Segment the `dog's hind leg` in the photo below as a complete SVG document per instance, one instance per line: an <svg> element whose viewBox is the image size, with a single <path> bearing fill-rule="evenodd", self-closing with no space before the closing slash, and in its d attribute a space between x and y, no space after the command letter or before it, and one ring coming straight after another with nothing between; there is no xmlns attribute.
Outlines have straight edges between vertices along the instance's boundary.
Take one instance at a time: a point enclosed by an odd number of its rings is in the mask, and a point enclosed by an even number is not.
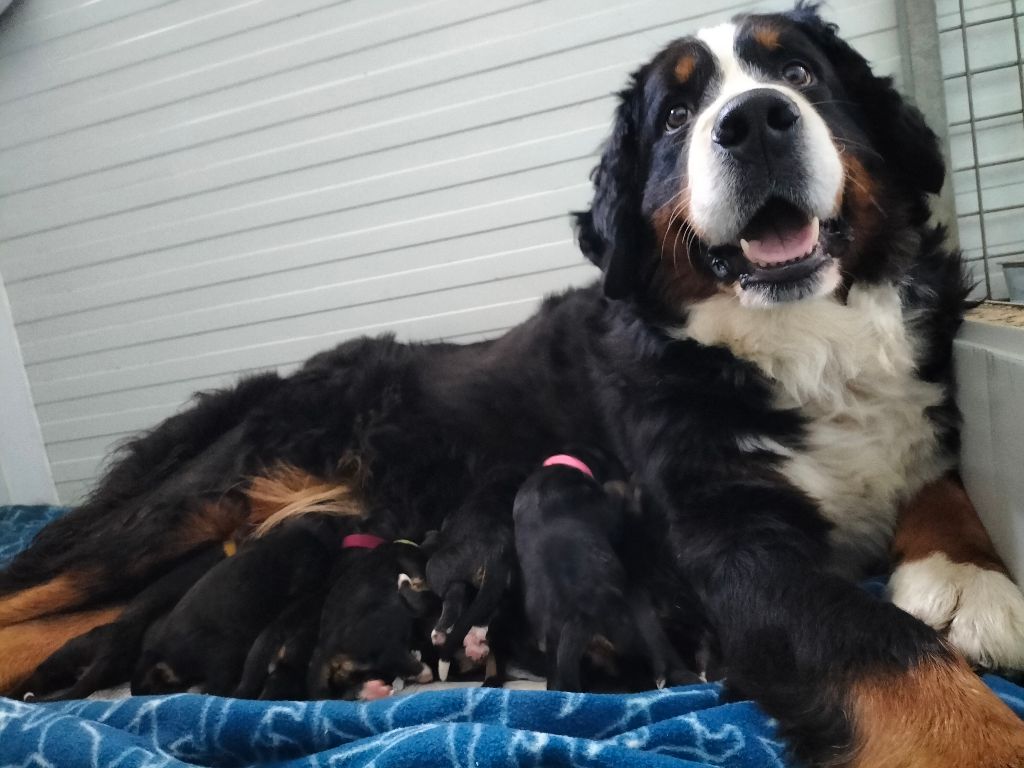
<svg viewBox="0 0 1024 768"><path fill-rule="evenodd" d="M88 593L90 584L97 578L93 572L73 571L52 577L40 583L0 598L0 628L77 606L82 602Z"/></svg>
<svg viewBox="0 0 1024 768"><path fill-rule="evenodd" d="M32 692L39 698L52 699L84 698L97 690L128 681L141 649L143 635L155 619L170 608L203 574L224 556L223 548L216 546L204 548L190 555L134 598L115 622L94 629L86 634L71 640L43 662L23 687Z"/></svg>
<svg viewBox="0 0 1024 768"><path fill-rule="evenodd" d="M86 633L98 626L111 623L121 614L122 606L108 607L49 617L0 628L0 693L8 694L20 691L23 685L42 662L71 639Z"/></svg>
<svg viewBox="0 0 1024 768"><path fill-rule="evenodd" d="M566 623L557 642L556 660L553 685L550 677L548 681L548 689L574 692L582 690L581 676L581 668L583 656L592 638L593 634L581 619L575 619Z"/></svg>
<svg viewBox="0 0 1024 768"><path fill-rule="evenodd" d="M464 613L467 600L467 583L460 581L456 581L451 584L442 596L442 610L431 635L432 642L436 647L445 645L449 634L454 630L456 622L460 616Z"/></svg>
<svg viewBox="0 0 1024 768"><path fill-rule="evenodd" d="M636 592L631 597L631 610L635 631L639 638L640 644L648 659L657 689L663 688L666 684L677 685L700 683L700 678L686 667L672 645L650 601L645 592Z"/></svg>
<svg viewBox="0 0 1024 768"><path fill-rule="evenodd" d="M473 600L458 619L446 638L442 656L449 658L462 646L466 646L467 655L478 661L484 658L489 650L486 640L488 627L498 610L511 580L511 573L502 563L494 563L486 569L484 578ZM467 644L467 635L472 632L473 636Z"/></svg>
<svg viewBox="0 0 1024 768"><path fill-rule="evenodd" d="M224 527L244 521L245 510L225 495L246 476L256 447L247 444L242 423L248 414L281 386L282 380L274 373L242 381L232 389L199 395L193 406L125 445L90 497L83 504L45 527L0 575L0 627L68 610L108 596L132 594L167 562L221 533Z"/></svg>

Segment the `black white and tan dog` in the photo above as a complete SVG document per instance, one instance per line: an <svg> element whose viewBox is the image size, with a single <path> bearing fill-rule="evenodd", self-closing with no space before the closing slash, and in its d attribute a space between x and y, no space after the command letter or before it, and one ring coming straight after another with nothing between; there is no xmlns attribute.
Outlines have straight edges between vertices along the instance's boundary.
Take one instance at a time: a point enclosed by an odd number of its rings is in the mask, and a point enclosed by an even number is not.
<svg viewBox="0 0 1024 768"><path fill-rule="evenodd" d="M576 447L548 458L519 488L513 507L516 550L521 571L526 614L546 658L548 688L572 691L583 690L582 673L584 658L598 645L602 654L634 654L643 657L649 665L648 687L697 682L697 676L687 671L662 627L646 590L637 587L622 561L623 539L634 533L629 526L639 514L623 469L603 452Z"/></svg>
<svg viewBox="0 0 1024 768"><path fill-rule="evenodd" d="M951 353L965 294L962 265L929 221L928 194L939 190L945 174L937 140L917 112L808 6L789 13L746 16L669 44L626 86L594 180L593 204L576 218L582 248L604 273L602 284L549 299L533 317L494 341L469 345L402 345L388 338L354 340L318 356L289 378L268 375L215 394L132 443L85 504L49 526L0 577L0 685L13 689L54 647L105 619L96 604L145 587L164 562L246 524L247 517L278 521L307 507L405 521L416 540L475 492L474 475L481 467L515 466L525 474L565 443L596 444L620 459L665 523L675 564L715 632L733 693L757 699L808 764L1008 768L1024 764L1024 725L974 675L967 662L992 667L1024 667L1024 598L1007 576L956 477L958 414L953 398ZM886 561L894 541L898 544L892 603L875 601L854 583L864 571ZM247 489L287 476L276 513L255 502Z"/></svg>

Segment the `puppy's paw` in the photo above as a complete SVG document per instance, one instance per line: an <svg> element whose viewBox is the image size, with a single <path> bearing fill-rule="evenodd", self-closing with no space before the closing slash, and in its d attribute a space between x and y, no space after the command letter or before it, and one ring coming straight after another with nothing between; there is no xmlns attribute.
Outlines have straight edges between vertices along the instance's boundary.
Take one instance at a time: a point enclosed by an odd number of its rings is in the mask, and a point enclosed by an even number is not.
<svg viewBox="0 0 1024 768"><path fill-rule="evenodd" d="M430 667L425 664L421 664L421 668L419 673L414 679L416 683L423 684L427 684L433 681L433 673Z"/></svg>
<svg viewBox="0 0 1024 768"><path fill-rule="evenodd" d="M889 585L892 602L942 633L972 664L989 669L1010 670L1024 670L1024 594L1005 574L966 563L953 563L942 553L934 553L923 559L901 564L894 572Z"/></svg>
<svg viewBox="0 0 1024 768"><path fill-rule="evenodd" d="M463 643L466 656L476 662L484 660L489 655L489 646L487 642L487 638L488 626L474 626L469 630L464 639Z"/></svg>
<svg viewBox="0 0 1024 768"><path fill-rule="evenodd" d="M366 701L378 700L392 695L393 691L392 686L386 684L383 680L377 679L373 679L363 683L359 693L359 700Z"/></svg>

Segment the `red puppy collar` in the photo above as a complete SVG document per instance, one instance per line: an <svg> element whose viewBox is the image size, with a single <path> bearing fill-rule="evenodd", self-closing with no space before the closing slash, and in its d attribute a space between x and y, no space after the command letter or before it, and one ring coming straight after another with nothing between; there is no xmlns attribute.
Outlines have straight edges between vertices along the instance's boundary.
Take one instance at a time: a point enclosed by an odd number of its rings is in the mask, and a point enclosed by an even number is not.
<svg viewBox="0 0 1024 768"><path fill-rule="evenodd" d="M374 549L387 541L382 538L371 534L359 533L346 535L342 541L342 548L355 548Z"/></svg>
<svg viewBox="0 0 1024 768"><path fill-rule="evenodd" d="M570 467L575 469L583 473L594 480L594 475L590 468L581 460L570 455L564 454L558 454L549 457L543 463L544 467L559 465Z"/></svg>

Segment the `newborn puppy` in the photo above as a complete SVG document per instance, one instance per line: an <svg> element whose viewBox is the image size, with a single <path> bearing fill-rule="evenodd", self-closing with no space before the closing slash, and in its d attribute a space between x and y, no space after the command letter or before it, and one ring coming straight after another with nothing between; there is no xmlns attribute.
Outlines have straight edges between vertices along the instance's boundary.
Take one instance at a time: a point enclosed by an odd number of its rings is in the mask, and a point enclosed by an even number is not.
<svg viewBox="0 0 1024 768"><path fill-rule="evenodd" d="M510 508L523 475L510 471L494 470L481 478L477 491L445 519L426 570L427 584L442 600L442 611L431 633L432 643L438 648L440 680L446 680L452 659L458 652L474 663L485 662L491 650L488 632L513 581L516 564ZM485 675L485 684L501 684L491 675ZM493 661L489 666L492 673L495 668Z"/></svg>
<svg viewBox="0 0 1024 768"><path fill-rule="evenodd" d="M300 700L306 697L306 683L310 660L317 642L320 620L326 592L326 585L306 596L299 598L281 612L277 618L261 632L247 656L240 683L232 695L237 698L256 698L264 700Z"/></svg>
<svg viewBox="0 0 1024 768"><path fill-rule="evenodd" d="M356 534L345 537L343 551L338 560L334 582L325 600L320 623L319 638L309 666L308 691L311 698L331 698L371 700L391 695L393 680L427 683L433 679L432 671L414 650L416 620L431 611L431 596L426 591L424 576L425 555L416 544L406 541L389 542L369 534Z"/></svg>
<svg viewBox="0 0 1024 768"><path fill-rule="evenodd" d="M186 690L195 685L202 686L205 692L217 695L227 695L233 692L239 681L247 655L257 637L287 605L319 587L328 577L338 546L335 521L321 516L308 516L281 525L264 536L244 542L237 554L218 563L192 587L169 613L161 628L147 636L141 658L132 679L132 694L167 693Z"/></svg>
<svg viewBox="0 0 1024 768"><path fill-rule="evenodd" d="M547 659L548 688L571 691L582 691L581 664L588 653L595 662L606 665L609 653L618 656L640 655L647 660L654 684L662 688L668 679L691 682L696 678L686 672L661 626L646 590L633 586L620 557L622 543L633 518L634 503L621 465L601 451L581 449L551 457L521 486L514 503L515 544L521 568L527 617Z"/></svg>
<svg viewBox="0 0 1024 768"><path fill-rule="evenodd" d="M68 642L41 665L23 687L26 699L51 700L84 698L98 690L127 682L139 657L147 629L191 588L199 578L224 558L234 542L203 547L183 557L166 573L134 597L116 621L98 627Z"/></svg>

